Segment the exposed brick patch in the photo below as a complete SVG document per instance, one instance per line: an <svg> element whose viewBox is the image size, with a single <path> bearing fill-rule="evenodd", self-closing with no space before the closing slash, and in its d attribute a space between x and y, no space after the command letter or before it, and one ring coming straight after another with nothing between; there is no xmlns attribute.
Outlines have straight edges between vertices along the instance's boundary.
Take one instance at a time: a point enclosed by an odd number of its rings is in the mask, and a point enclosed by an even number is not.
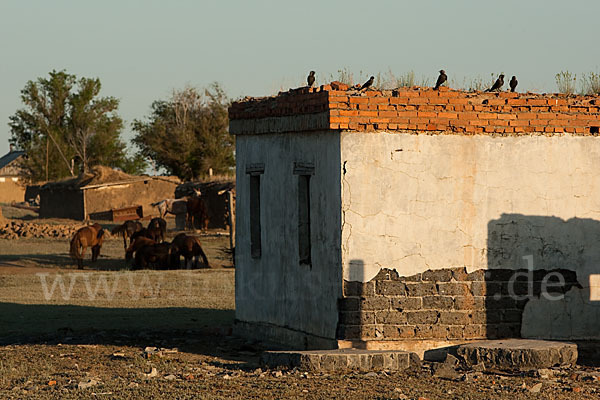
<svg viewBox="0 0 600 400"><path fill-rule="evenodd" d="M521 277L527 270L480 270L469 273L462 267L425 272L407 277L401 277L395 270L383 269L368 283L344 281L344 297L339 302L340 314L338 332L338 339L365 340L398 340L411 338L422 339L471 339L520 337L522 313L527 301L533 296L540 296L543 282L557 285L556 273L560 273L565 281L564 285L546 287L549 292L558 294L564 293L574 286L579 286L575 272L567 270L537 270L529 273L526 279Z"/></svg>
<svg viewBox="0 0 600 400"><path fill-rule="evenodd" d="M600 101L598 96L568 96L560 94L498 93L467 92L447 89L435 91L430 88L401 88L391 91L370 90L366 91L346 90L347 86L338 82L316 88L300 88L280 93L276 96L260 98L247 98L233 103L229 109L230 121L253 120L310 114L326 113L329 120L328 130L349 129L357 131L422 131L434 133L465 134L483 134L505 136L524 134L554 135L566 132L577 135L596 135L600 124ZM235 123L230 130L234 134L252 134L251 129ZM301 124L294 129L300 130L313 130L309 124Z"/></svg>

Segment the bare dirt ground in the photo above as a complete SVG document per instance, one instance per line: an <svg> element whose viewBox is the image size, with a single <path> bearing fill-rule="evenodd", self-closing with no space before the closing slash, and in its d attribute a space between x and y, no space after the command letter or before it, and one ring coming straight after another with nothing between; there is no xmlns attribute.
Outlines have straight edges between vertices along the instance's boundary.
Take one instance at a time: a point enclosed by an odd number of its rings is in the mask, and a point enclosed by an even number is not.
<svg viewBox="0 0 600 400"><path fill-rule="evenodd" d="M68 242L63 239L36 239L0 240L0 398L80 399L197 398L242 399L283 398L411 399L600 399L600 373L591 368L578 367L540 372L512 373L460 371L450 378L443 379L435 375L438 365L430 363L406 372L350 373L343 374L305 373L294 370L275 371L263 368L258 364L262 345L231 336L234 314L234 276L227 236L213 233L202 237L206 252L214 268L189 271L129 271L123 257L122 240L113 238L106 241L99 261L92 266L87 260L83 271L76 270L68 255ZM4 212L14 219L20 216Z"/></svg>

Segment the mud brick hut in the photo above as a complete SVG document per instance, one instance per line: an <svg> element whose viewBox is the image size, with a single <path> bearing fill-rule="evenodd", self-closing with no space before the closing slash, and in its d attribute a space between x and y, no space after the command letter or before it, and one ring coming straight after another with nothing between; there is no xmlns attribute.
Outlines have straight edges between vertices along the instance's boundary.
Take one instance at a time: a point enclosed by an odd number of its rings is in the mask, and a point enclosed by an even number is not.
<svg viewBox="0 0 600 400"><path fill-rule="evenodd" d="M139 217L157 214L156 209L150 204L166 198L173 198L176 186L180 184L180 180L175 177L153 176L134 176L102 166L97 166L92 169L91 173L81 175L75 178L44 184L40 189L40 218L67 218L79 220L92 219L105 219L110 218L111 210L141 206L141 215L136 215Z"/></svg>
<svg viewBox="0 0 600 400"><path fill-rule="evenodd" d="M577 340L600 339L600 97L474 92L424 88L401 88L391 91L356 91L336 82L316 90L305 88L266 98L250 98L233 103L229 111L231 133L236 135L237 180L236 315L238 330L246 335L265 338L298 348L360 347L364 348L426 350L478 339L515 337Z"/></svg>
<svg viewBox="0 0 600 400"><path fill-rule="evenodd" d="M10 152L0 158L0 203L23 202L25 195L25 186L20 177L20 173L19 160L21 160L25 153L22 151L15 151L11 148Z"/></svg>

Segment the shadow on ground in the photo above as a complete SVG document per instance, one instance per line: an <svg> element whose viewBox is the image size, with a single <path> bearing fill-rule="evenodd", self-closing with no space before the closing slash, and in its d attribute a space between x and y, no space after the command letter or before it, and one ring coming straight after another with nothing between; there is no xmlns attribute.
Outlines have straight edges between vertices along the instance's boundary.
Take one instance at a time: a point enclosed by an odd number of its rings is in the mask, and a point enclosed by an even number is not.
<svg viewBox="0 0 600 400"><path fill-rule="evenodd" d="M10 303L0 303L0 345L59 344L73 344L119 346L133 346L143 349L147 346L167 348L177 348L182 352L208 355L221 358L232 362L218 362L220 367L230 369L255 368L258 362L259 346L231 336L234 314L234 310L224 310L197 308L106 308L66 305L29 305Z"/></svg>

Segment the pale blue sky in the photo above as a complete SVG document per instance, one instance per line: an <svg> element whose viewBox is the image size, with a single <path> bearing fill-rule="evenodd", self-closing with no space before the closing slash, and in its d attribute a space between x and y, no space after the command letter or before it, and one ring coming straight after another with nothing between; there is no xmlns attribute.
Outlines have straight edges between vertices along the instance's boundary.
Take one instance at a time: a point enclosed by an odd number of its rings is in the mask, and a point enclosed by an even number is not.
<svg viewBox="0 0 600 400"><path fill-rule="evenodd" d="M0 0L0 156L8 150L8 118L20 106L20 91L27 81L43 76L53 69L64 69L78 76L100 77L104 94L121 99L120 113L126 122L125 139L131 138L130 121L147 116L152 100L168 97L172 89L189 84L202 87L214 81L220 82L230 97L268 95L303 83L308 70L315 69L319 84L342 68L367 74L391 70L398 75L411 70L434 81L441 67L456 81L479 76L488 79L492 72L518 76L520 90L556 91L554 75L564 69L577 73L600 70L598 21L600 5L599 0L439 1L360 1L356 0L334 1L160 1L106 0L98 1L36 0Z"/></svg>

